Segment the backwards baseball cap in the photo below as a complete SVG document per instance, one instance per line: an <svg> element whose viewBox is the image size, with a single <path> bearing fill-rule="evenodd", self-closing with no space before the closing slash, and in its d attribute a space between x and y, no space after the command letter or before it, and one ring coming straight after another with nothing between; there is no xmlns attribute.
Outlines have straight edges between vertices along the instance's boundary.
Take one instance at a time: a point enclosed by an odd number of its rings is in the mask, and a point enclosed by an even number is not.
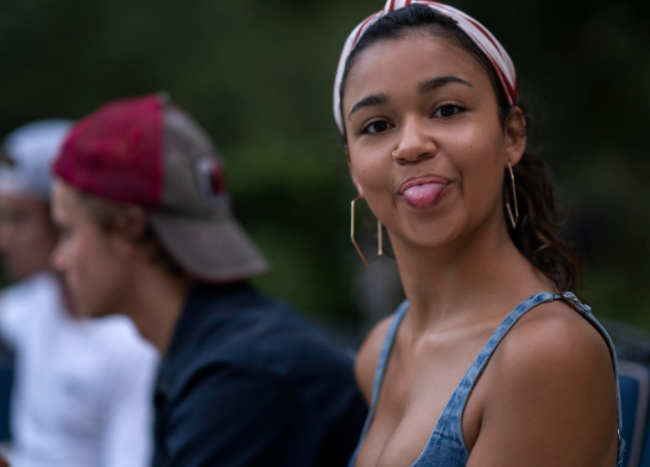
<svg viewBox="0 0 650 467"><path fill-rule="evenodd" d="M0 160L0 193L9 194L24 194L37 197L45 201L49 201L50 197L52 177L50 168L52 161L58 153L65 138L73 124L73 121L49 119L32 122L22 126L15 130L6 137L2 145Z"/></svg>
<svg viewBox="0 0 650 467"><path fill-rule="evenodd" d="M187 273L201 280L220 282L250 277L265 272L268 268L267 263L245 231L232 215L229 198L224 185L223 166L209 138L192 118L162 95L154 95L108 103L73 126L53 166L55 175L77 190L116 202L139 205L148 211L150 221L163 246Z"/></svg>

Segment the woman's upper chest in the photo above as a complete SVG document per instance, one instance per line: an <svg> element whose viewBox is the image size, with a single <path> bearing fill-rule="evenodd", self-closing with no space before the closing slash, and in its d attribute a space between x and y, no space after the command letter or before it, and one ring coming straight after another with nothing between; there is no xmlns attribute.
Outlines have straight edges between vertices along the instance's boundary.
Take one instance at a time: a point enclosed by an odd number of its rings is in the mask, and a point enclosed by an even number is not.
<svg viewBox="0 0 650 467"><path fill-rule="evenodd" d="M409 467L415 462L426 446L439 418L456 388L493 331L494 325L485 325L462 330L439 333L417 342L413 340L407 326L401 326L390 353L370 427L359 450L355 467ZM463 418L463 432L472 437L478 432L481 416L480 396L471 397Z"/></svg>

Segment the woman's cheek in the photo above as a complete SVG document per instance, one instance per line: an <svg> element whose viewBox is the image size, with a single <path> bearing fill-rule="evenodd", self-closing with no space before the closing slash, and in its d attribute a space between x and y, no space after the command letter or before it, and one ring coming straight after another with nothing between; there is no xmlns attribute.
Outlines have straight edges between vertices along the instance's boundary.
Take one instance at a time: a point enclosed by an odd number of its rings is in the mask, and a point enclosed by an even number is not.
<svg viewBox="0 0 650 467"><path fill-rule="evenodd" d="M353 161L354 173L356 179L360 186L366 200L370 208L377 217L384 218L391 215L389 211L393 203L391 199L391 172L390 161L388 164L374 152L365 154L361 154Z"/></svg>
<svg viewBox="0 0 650 467"><path fill-rule="evenodd" d="M390 172L390 161L386 161L381 151L371 148L365 148L353 154L351 160L355 177L364 190L364 194L368 190L375 190L384 183L385 176Z"/></svg>
<svg viewBox="0 0 650 467"><path fill-rule="evenodd" d="M498 164L493 151L488 148L484 148L484 150L471 152L475 156L470 159L459 162L462 179L463 196L469 218L480 222L493 210L495 203L501 202L500 178L502 175L502 167Z"/></svg>

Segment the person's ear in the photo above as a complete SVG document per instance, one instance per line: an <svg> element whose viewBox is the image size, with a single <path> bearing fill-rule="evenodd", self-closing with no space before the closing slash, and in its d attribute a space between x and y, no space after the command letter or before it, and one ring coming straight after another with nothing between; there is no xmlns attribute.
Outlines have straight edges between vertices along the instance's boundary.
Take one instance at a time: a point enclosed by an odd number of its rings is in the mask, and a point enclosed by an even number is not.
<svg viewBox="0 0 650 467"><path fill-rule="evenodd" d="M523 110L516 105L512 110L506 121L505 130L507 160L513 167L519 162L525 151L527 142L527 130L526 119Z"/></svg>
<svg viewBox="0 0 650 467"><path fill-rule="evenodd" d="M141 207L135 206L129 206L124 212L120 213L120 217L116 221L112 236L116 247L127 256L131 256L141 249L141 242L146 232L148 225L147 215Z"/></svg>
<svg viewBox="0 0 650 467"><path fill-rule="evenodd" d="M146 214L142 208L137 206L129 206L121 216L118 221L117 230L123 234L128 239L137 242L143 235L147 227L147 221Z"/></svg>
<svg viewBox="0 0 650 467"><path fill-rule="evenodd" d="M345 149L345 151L348 165L350 173L353 183L355 186L360 196L363 196L363 190L357 179L354 168L350 156L349 148L346 144Z"/></svg>

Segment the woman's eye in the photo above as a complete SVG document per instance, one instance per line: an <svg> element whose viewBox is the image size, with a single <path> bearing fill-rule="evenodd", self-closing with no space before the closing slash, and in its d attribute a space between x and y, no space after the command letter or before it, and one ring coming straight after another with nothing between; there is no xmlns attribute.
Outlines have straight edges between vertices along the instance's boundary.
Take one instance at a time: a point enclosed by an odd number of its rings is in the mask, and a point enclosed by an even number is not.
<svg viewBox="0 0 650 467"><path fill-rule="evenodd" d="M438 108L434 114L434 117L443 118L447 118L456 115L464 110L464 109L458 106L449 104L450 105L444 105Z"/></svg>
<svg viewBox="0 0 650 467"><path fill-rule="evenodd" d="M366 133L375 134L383 132L393 127L394 126L385 121L376 121L369 124L363 129L362 133Z"/></svg>

